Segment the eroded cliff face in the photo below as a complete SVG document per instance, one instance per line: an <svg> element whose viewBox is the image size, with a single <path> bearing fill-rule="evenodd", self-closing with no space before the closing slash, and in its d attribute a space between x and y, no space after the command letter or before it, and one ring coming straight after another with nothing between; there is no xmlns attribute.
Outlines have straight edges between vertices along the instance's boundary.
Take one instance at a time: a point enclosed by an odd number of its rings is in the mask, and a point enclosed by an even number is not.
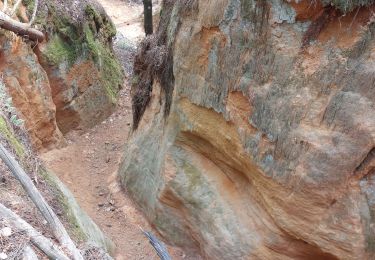
<svg viewBox="0 0 375 260"><path fill-rule="evenodd" d="M171 243L200 251L209 259L372 259L375 254L375 43L374 5L371 1L295 1L267 0L252 1L228 0L202 1L165 1L159 28L154 40L156 44L146 44L137 56L135 70L139 77L133 87L133 108L136 128L129 140L120 171L123 184L161 234ZM162 70L142 64L142 57L151 57L154 49L167 50L165 57L174 57Z"/></svg>
<svg viewBox="0 0 375 260"><path fill-rule="evenodd" d="M93 1L45 1L40 0L36 26L44 32L47 40L41 43L33 43L4 31L0 34L0 65L3 81L13 100L13 104L19 112L31 137L34 147L39 150L49 149L64 144L63 135L72 129L92 127L110 114L115 106L116 96L123 83L123 75L121 66L114 56L112 49L112 39L116 33L114 26L100 5ZM34 1L25 1L18 15L19 20L26 21L32 11Z"/></svg>
<svg viewBox="0 0 375 260"><path fill-rule="evenodd" d="M18 37L8 34L4 34L0 36L1 53L0 68L2 75L2 82L12 98L12 103L17 109L20 116L24 121L35 149L49 149L63 144L63 138L62 134L58 128L56 122L56 108L52 98L50 86L47 74L38 61L37 57L33 51L31 46Z"/></svg>
<svg viewBox="0 0 375 260"><path fill-rule="evenodd" d="M105 13L104 9L94 1L66 1L62 2L44 0L45 6L40 15L40 23L44 24L49 38L46 43L38 45L38 56L43 67L48 72L54 102L57 110L56 117L60 129L64 134L73 128L82 127L92 127L112 113L116 100L116 96L123 83L123 78L121 65L116 59L112 51L112 39L116 34L116 30L110 19Z"/></svg>

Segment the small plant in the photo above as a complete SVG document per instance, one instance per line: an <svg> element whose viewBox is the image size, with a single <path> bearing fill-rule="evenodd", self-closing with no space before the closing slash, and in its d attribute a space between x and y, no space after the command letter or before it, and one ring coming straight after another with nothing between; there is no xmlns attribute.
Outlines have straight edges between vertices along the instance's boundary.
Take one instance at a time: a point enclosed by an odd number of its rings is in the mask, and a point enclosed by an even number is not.
<svg viewBox="0 0 375 260"><path fill-rule="evenodd" d="M6 90L5 86L2 75L0 78L0 112L2 112L6 114L9 118L10 122L14 125L18 127L22 127L24 123L24 120L23 120L18 117L16 108L13 105L12 99L8 94Z"/></svg>

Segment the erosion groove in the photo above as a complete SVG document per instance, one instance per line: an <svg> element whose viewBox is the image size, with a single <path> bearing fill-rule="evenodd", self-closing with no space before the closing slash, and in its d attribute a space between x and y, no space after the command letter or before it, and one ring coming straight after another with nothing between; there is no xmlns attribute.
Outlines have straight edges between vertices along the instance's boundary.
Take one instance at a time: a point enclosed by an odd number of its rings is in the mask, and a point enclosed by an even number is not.
<svg viewBox="0 0 375 260"><path fill-rule="evenodd" d="M0 25L0 147L10 153L0 161L0 206L4 209L0 221L0 259L19 259L23 255L42 258L40 254L70 257L69 248L78 258L108 260L171 259L175 260L290 259L356 259L373 260L375 254L375 0L90 0L0 0L0 14L12 23L31 30L21 31ZM27 196L30 191L43 203L64 232L59 235L47 213L40 214ZM14 158L12 162L27 181L26 192L5 166L9 161L5 158ZM32 234L41 234L42 240L34 242ZM43 245L51 245L56 249L51 251Z"/></svg>
<svg viewBox="0 0 375 260"><path fill-rule="evenodd" d="M176 18L171 11L168 28L177 28L175 34L167 34L173 56L173 93L171 102L166 102L162 82L149 80L147 102L136 118L136 127L126 146L120 170L122 184L161 234L170 242L190 250L196 250L209 259L372 259L374 230L370 226L374 224L373 175L373 157L375 117L374 108L374 40L373 35L374 17L370 14L375 6L372 1L247 1L222 0L218 1L199 1L191 10ZM181 2L164 1L167 10L177 10ZM138 99L133 94L133 103Z"/></svg>

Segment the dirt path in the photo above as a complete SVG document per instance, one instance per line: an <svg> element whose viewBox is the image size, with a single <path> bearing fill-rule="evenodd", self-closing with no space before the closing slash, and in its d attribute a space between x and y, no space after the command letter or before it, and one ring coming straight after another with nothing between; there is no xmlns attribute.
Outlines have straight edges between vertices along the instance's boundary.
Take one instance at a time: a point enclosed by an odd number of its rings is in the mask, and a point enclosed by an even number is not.
<svg viewBox="0 0 375 260"><path fill-rule="evenodd" d="M111 117L87 132L79 131L70 132L66 138L68 142L68 146L62 149L49 151L41 156L49 169L55 172L59 177L71 190L81 206L116 245L117 250L116 255L116 260L148 259L159 259L146 238L141 232L140 227L145 230L152 230L146 220L133 203L122 190L118 182L117 171L131 125L131 105L129 85L126 81L124 87L119 96L119 103L117 109ZM100 0L110 16L119 27L119 31L134 44L144 34L137 19L142 11L138 6L126 5L126 1L114 0ZM184 259L185 257L182 251L176 248L168 247L173 259Z"/></svg>
<svg viewBox="0 0 375 260"><path fill-rule="evenodd" d="M144 33L142 22L143 5L135 4L128 3L132 1L116 0L98 0L112 19L118 31L131 41L136 42L143 37Z"/></svg>
<svg viewBox="0 0 375 260"><path fill-rule="evenodd" d="M117 250L116 259L120 260L137 259L159 259L145 237L140 231L140 227L145 230L152 230L146 220L133 203L120 188L117 178L117 170L130 127L131 115L129 88L125 87L120 94L119 107L111 117L87 132L72 132L67 137L69 145L63 149L53 150L41 156L48 168L55 172L72 191L81 206L110 238L116 243ZM169 248L175 259L181 259L183 254L179 249Z"/></svg>

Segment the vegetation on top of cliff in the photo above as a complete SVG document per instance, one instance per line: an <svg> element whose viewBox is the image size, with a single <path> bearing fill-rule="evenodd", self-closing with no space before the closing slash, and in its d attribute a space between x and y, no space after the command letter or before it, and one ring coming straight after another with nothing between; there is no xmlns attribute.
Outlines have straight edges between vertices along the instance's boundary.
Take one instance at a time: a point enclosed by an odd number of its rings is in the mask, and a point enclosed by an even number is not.
<svg viewBox="0 0 375 260"><path fill-rule="evenodd" d="M112 39L116 34L116 29L114 25L107 15L102 10L98 10L95 5L87 4L83 9L80 20L76 21L63 14L52 5L48 5L48 15L46 19L51 23L45 23L45 28L51 36L44 53L48 61L52 64L57 66L63 63L69 68L79 60L90 58L94 61L101 76L100 80L112 102L115 102L117 94L122 85L123 73L121 65L112 52Z"/></svg>
<svg viewBox="0 0 375 260"><path fill-rule="evenodd" d="M324 0L322 1L324 5L331 5L338 9L345 14L346 13L353 11L355 8L364 6L368 6L375 3L375 0Z"/></svg>
<svg viewBox="0 0 375 260"><path fill-rule="evenodd" d="M136 80L133 79L132 90L133 130L137 129L140 121L151 98L152 87L155 81L160 82L162 93L165 98L164 109L164 114L165 118L169 114L171 105L174 85L173 64L173 55L172 46L176 32L180 23L180 14L184 4L194 4L195 1L187 1L183 0L175 2L165 0L162 4L162 9L159 24L156 33L145 38L138 48L134 63L134 76Z"/></svg>
<svg viewBox="0 0 375 260"><path fill-rule="evenodd" d="M112 21L105 15L100 14L92 5L87 5L85 9L85 13L89 19L88 20L92 31L97 33L101 32L101 36L105 42L111 42L112 38L116 36L116 28Z"/></svg>

